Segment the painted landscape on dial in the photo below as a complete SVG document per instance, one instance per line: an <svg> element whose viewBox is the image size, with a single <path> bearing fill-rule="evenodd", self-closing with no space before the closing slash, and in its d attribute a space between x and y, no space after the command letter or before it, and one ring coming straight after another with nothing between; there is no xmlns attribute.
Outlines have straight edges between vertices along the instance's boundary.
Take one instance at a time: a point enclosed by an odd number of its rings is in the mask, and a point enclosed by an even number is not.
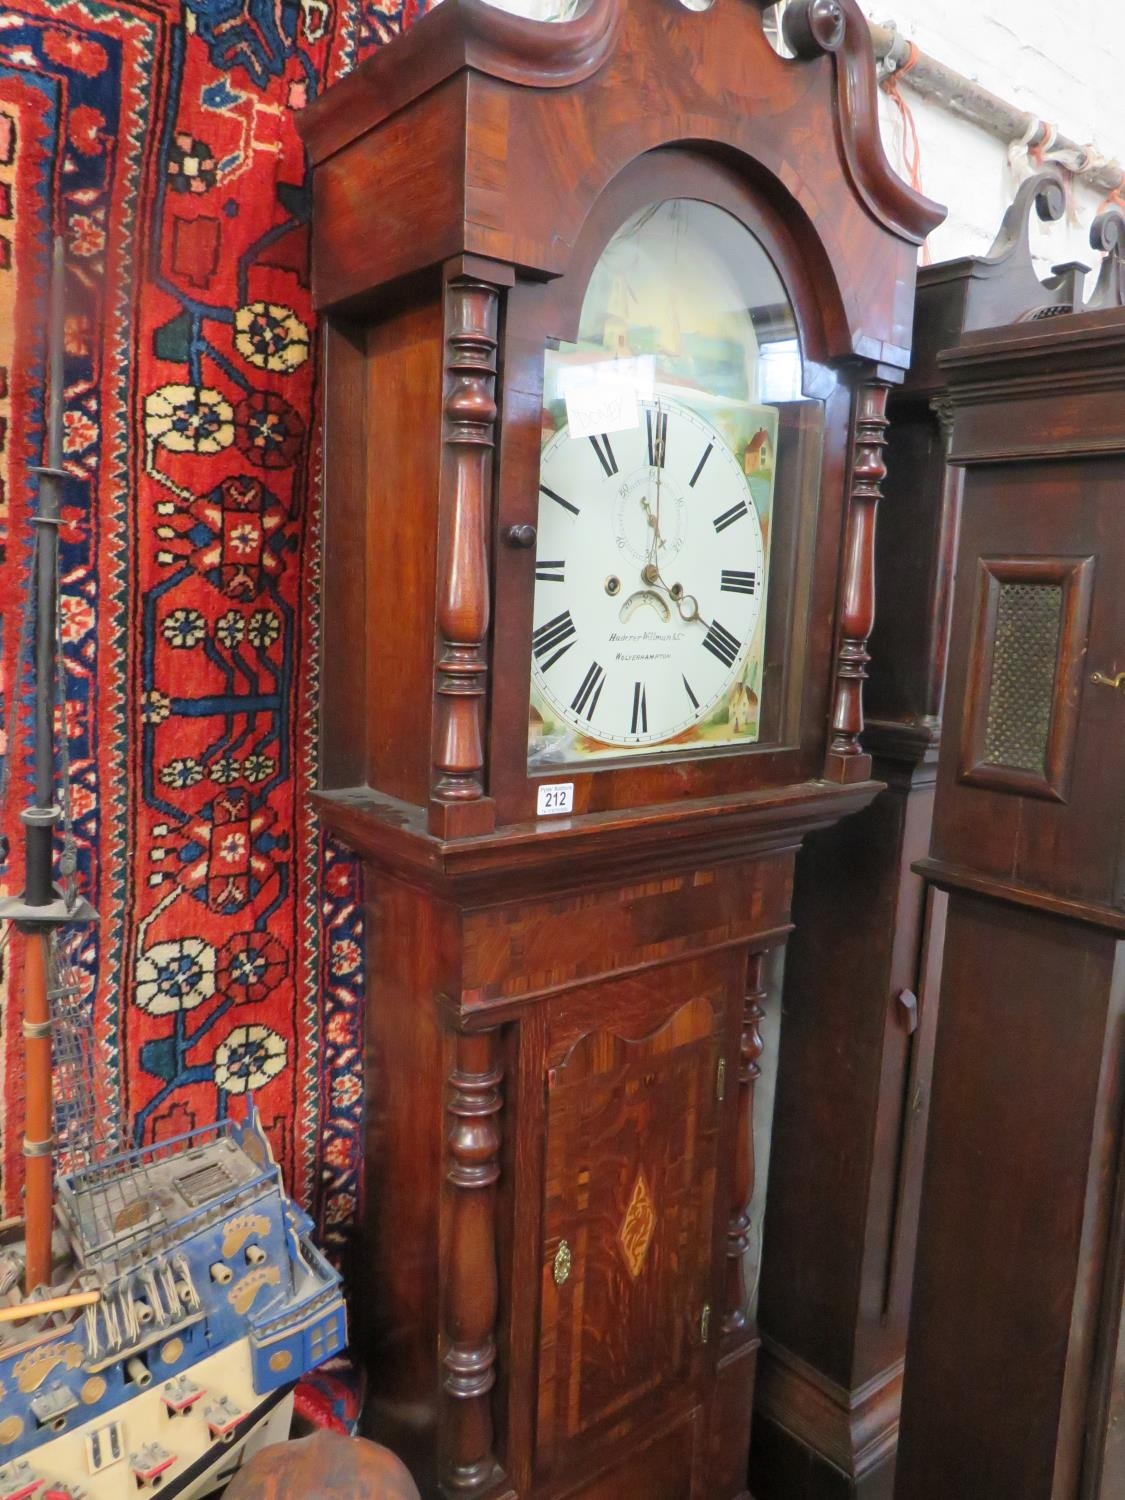
<svg viewBox="0 0 1125 1500"><path fill-rule="evenodd" d="M635 217L610 241L589 282L577 342L547 349L545 369L529 733L530 766L754 742L758 738L778 420L777 408L759 401L759 347L744 288L738 286L720 249L702 239L699 212L711 206L672 201ZM626 412L607 433L590 432L576 419L573 392L579 382L592 380L611 390L616 378L627 390Z"/></svg>

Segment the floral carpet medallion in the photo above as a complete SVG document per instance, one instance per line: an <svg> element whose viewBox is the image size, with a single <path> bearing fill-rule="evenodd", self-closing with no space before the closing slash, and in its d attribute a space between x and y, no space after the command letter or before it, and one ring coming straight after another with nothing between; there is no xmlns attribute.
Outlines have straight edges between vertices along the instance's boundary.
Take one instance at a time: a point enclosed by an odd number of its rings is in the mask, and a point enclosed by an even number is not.
<svg viewBox="0 0 1125 1500"><path fill-rule="evenodd" d="M101 917L81 950L98 1036L108 1061L110 1094L135 1142L153 1142L239 1109L252 1091L294 1194L317 1213L327 1247L339 1252L356 1208L361 1142L362 906L355 863L320 837L306 802L314 771L318 577L318 354L308 277L308 186L293 113L404 22L401 4L291 0L16 0L0 10L0 657L5 694L27 712L27 691L13 680L35 492L28 466L41 461L46 273L53 234L65 237L68 285L62 588L73 809L83 882ZM18 1211L21 1174L20 972L15 942L0 979L3 1031L3 1210ZM15 849L1 882L9 892L21 887L18 810L29 800L25 734L18 733L1 818Z"/></svg>

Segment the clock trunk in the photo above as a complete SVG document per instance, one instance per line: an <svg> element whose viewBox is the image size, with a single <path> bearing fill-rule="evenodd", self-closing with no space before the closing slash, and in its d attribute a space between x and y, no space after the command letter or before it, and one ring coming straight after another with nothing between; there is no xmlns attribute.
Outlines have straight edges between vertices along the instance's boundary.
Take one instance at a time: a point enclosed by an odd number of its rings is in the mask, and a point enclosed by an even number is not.
<svg viewBox="0 0 1125 1500"><path fill-rule="evenodd" d="M355 1326L371 1380L365 1427L407 1456L424 1496L580 1500L744 1500L756 1357L753 1099L760 1068L765 962L790 931L793 858L805 836L868 804L877 791L860 738L886 396L908 361L916 244L940 214L894 177L879 147L870 43L855 0L799 0L788 8L795 59L781 59L764 36L760 5L721 0L699 12L671 0L599 0L557 26L527 21L474 0L448 0L325 94L301 119L313 162L315 291L327 328L320 817L364 859L368 916L366 1205L352 1275ZM673 675L620 674L584 641L566 591L567 551L539 550L546 371L583 333L583 304L608 245L637 216L673 203L703 204L760 253L781 294L752 322L755 351L787 344L793 386L739 391L749 430L725 443L742 468L738 486L701 517L730 552L677 550L656 479L665 459L683 500L696 470L670 458L681 406L717 430L715 346L701 324L687 374L666 362L684 351L653 316L621 329L631 346L652 333L656 384L636 409L620 529L630 569L592 574L607 617L646 590L640 609L698 632L691 649L723 666L714 705L685 666L678 670L719 732L674 743L656 728ZM555 707L576 713L616 696L620 733L588 754L528 761L536 646L541 679L573 667ZM723 518L743 504L756 507L762 559L734 545ZM723 607L769 566L758 618ZM608 468L604 429L581 437L592 483ZM613 344L617 305L606 292L601 351Z"/></svg>

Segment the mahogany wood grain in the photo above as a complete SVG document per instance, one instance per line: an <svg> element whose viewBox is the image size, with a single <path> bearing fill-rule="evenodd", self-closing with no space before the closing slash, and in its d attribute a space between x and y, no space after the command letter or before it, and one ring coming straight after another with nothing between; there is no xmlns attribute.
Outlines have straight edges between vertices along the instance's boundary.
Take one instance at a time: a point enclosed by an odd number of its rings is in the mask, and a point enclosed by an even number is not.
<svg viewBox="0 0 1125 1500"><path fill-rule="evenodd" d="M1125 994L1113 978L1116 944L1110 936L968 894L952 894L947 922L929 1155L924 1186L913 1321L907 1357L897 1494L923 1500L954 1494L1009 1500L1079 1495L1081 1440L1091 1368L1099 1332L1095 1290L1103 1254L1095 1228L1108 1214L1114 1188L1100 1155L1119 1128L1123 1100L1118 1049L1104 1046L1125 1020ZM942 1140L938 1133L953 1118L972 1131L970 1150ZM1002 982L981 981L995 972L1009 976Z"/></svg>
<svg viewBox="0 0 1125 1500"><path fill-rule="evenodd" d="M450 1074L447 1107L450 1118L446 1180L449 1187L444 1250L442 1318L445 1411L440 1429L442 1445L440 1468L443 1487L455 1495L476 1495L493 1486L499 1475L494 1453L491 1391L495 1382L495 1328L498 1300L495 1212L500 1136L496 1118L502 1109L502 1073L495 1031L463 1032L456 1037L454 1067Z"/></svg>
<svg viewBox="0 0 1125 1500"><path fill-rule="evenodd" d="M970 865L980 873L1076 900L1115 906L1121 845L1118 819L1108 812L1106 788L1125 785L1125 739L1116 728L1119 710L1113 692L1091 683L1093 671L1104 665L1115 672L1125 663L1121 592L1112 581L1125 576L1125 541L1116 500L1125 479L1125 457L1100 456L1093 460L1061 459L1048 465L1007 464L972 466L966 474L961 556L970 559L959 572L959 585L966 602L953 628L951 668L964 692L949 708L948 731L968 749L973 741L972 715L986 711L977 682L991 656L982 660L983 641L976 632L977 566L1023 568L1030 559L1057 572L1060 553L1074 565L1093 559L1083 571L1084 591L1092 595L1088 627L1079 629L1054 680L1065 711L1053 714L1055 739L1075 711L1078 717L1060 750L1070 746L1067 800L1042 800L1039 777L1035 800L981 782L978 772L966 783L964 753L941 767L932 856L947 862L972 847ZM1033 473L1036 481L1034 507L1023 500Z"/></svg>
<svg viewBox="0 0 1125 1500"><path fill-rule="evenodd" d="M547 1065L548 1093L535 1472L545 1479L582 1467L586 1443L608 1444L625 1419L681 1410L693 1401L717 1309L712 1309L720 1101L716 1089L731 989L731 960L721 955L708 965L654 973L567 994L554 1005ZM669 1004L689 995L663 1020ZM616 1002L604 1020L606 995Z"/></svg>
<svg viewBox="0 0 1125 1500"><path fill-rule="evenodd" d="M1094 561L1092 557L1038 555L1034 558L980 559L978 567L968 698L963 716L958 776L963 783L1014 791L1062 803L1068 800L1084 664L1087 656ZM1000 600L1005 587L1057 587L1061 595L1058 624L1059 640L1056 667L1049 705L1050 726L1040 766L1034 768L997 765L988 749L990 713L996 682L997 631Z"/></svg>
<svg viewBox="0 0 1125 1500"><path fill-rule="evenodd" d="M889 1252L898 1215L911 1216L910 1186L902 1197L896 1169L907 1117L914 1107L904 1088L915 1044L898 994L917 988L923 886L908 866L927 847L933 792L933 767L916 771L884 761L880 767L894 782L864 814L807 841L800 859L794 909L795 935L788 950L762 1267L760 1318L766 1336L843 1389L862 1387L903 1359L909 1281L889 1287ZM925 1091L928 1069L923 1065L914 1088ZM854 1121L854 1129L840 1129L840 1120Z"/></svg>
<svg viewBox="0 0 1125 1500"><path fill-rule="evenodd" d="M430 829L445 836L486 831L495 821L484 799L482 706L487 692L486 637L491 616L487 541L491 488L491 461L496 413L495 388L499 289L466 273L463 264L445 268L445 341L444 450L438 512L439 536L437 618L440 640L435 676L435 744L430 813Z"/></svg>
<svg viewBox="0 0 1125 1500"><path fill-rule="evenodd" d="M670 144L697 140L707 156L737 151L756 166L762 187L794 205L789 217L823 279L818 295L831 353L903 366L910 347L914 246L943 216L894 175L880 144L866 24L854 0L837 0L846 17L845 45L796 67L777 56L756 16L730 0L718 0L707 14L641 0L599 0L593 10L612 20L611 43L591 75L587 51L571 66L566 26L556 28L560 70L546 87L521 66L518 50L536 23L492 12L482 0L457 0L421 18L401 45L379 51L307 110L300 122L314 165L314 216L323 225L314 262L314 292L321 308L353 299L446 256L465 251L557 276L596 198L630 161ZM473 46L483 22L498 45L491 58ZM376 164L390 166L376 194L361 190ZM406 145L411 139L428 155L408 174ZM383 141L402 150L383 157ZM434 60L411 66L427 50ZM492 60L506 51L507 67Z"/></svg>
<svg viewBox="0 0 1125 1500"><path fill-rule="evenodd" d="M731 752L670 754L639 764L599 762L596 769L566 767L578 812L706 796L719 790L823 775L827 737L828 679L838 578L834 543L844 526L851 392L830 372L811 366L808 383L827 399L824 411L815 403L787 403L780 411L771 570L792 567L793 590L777 587L769 593L760 743ZM820 326L811 318L816 282L789 227L730 166L671 150L632 163L601 196L574 249L572 273L548 285L517 286L508 299L503 343L505 378L499 422L497 535L537 521L544 345L547 338L574 339L586 280L606 241L622 220L664 196L702 196L743 223L762 242L790 289L803 343L816 349ZM526 734L512 733L511 725L526 722L531 665L534 558L531 552L500 545L495 550L494 610L510 627L493 635L489 788L501 823L534 817L538 781L550 773L528 774ZM814 489L821 495L816 511L801 502Z"/></svg>
<svg viewBox="0 0 1125 1500"><path fill-rule="evenodd" d="M366 691L356 685L367 683L367 545L366 425L364 418L368 371L365 329L340 322L329 326L325 335L325 491L333 501L324 507L323 573L333 584L321 592L321 625L327 640L349 642L348 651L324 651L321 663L320 698L319 772L322 785L329 787L357 785L368 779L367 741L369 726Z"/></svg>
<svg viewBox="0 0 1125 1500"><path fill-rule="evenodd" d="M868 779L871 762L859 743L863 728L863 689L868 662L867 641L873 627L875 610L875 580L874 576L876 511L886 470L882 455L886 440L886 410L888 387L880 382L859 387L855 425L855 448L851 471L851 487L844 561L843 593L832 722L832 734L824 771L829 778L847 782Z"/></svg>
<svg viewBox="0 0 1125 1500"><path fill-rule="evenodd" d="M404 1457L424 1494L435 1492L440 1380L438 1363L440 1267L438 1253L444 1185L443 1165L448 1121L445 1104L447 1034L436 1004L408 1003L408 997L438 995L451 983L457 928L451 911L404 883L367 879L367 927L378 962L369 965L364 1059L366 1086L364 1149L365 1200L361 1226L347 1263L354 1347L369 1373L363 1430Z"/></svg>
<svg viewBox="0 0 1125 1500"><path fill-rule="evenodd" d="M756 963L789 933L793 861L803 838L868 805L877 792L858 742L863 645L870 629L875 405L864 397L862 443L853 462L853 392L900 379L908 359L916 245L941 214L893 175L879 142L875 76L864 20L854 0L795 0L797 58L781 59L764 36L761 5L719 0L702 13L662 0L595 0L576 18L550 27L473 0L447 0L325 93L301 118L313 163L314 295L330 321L328 538L321 820L364 858L369 902L365 1206L353 1277L360 1345L372 1375L366 1429L402 1451L426 1500L478 1494L482 1500L744 1500L758 1338L735 1262L754 1173L749 1133L758 1018ZM545 343L573 336L592 266L626 218L672 196L713 202L755 234L785 284L802 344L805 402L782 403L766 654L764 738L752 748L609 762L574 773L574 816L539 820L527 756L534 553L506 538L536 524ZM842 662L837 755L825 776L837 638Z"/></svg>
<svg viewBox="0 0 1125 1500"><path fill-rule="evenodd" d="M369 320L376 340L384 324L401 324L403 296L419 318L439 319L441 267L469 255L482 285L509 286L501 300L497 533L534 522L543 342L571 333L590 268L622 218L662 196L701 196L735 214L758 236L786 283L799 327L809 394L828 398L816 532L801 531L795 607L789 619L768 620L785 673L776 741L745 752L660 758L628 769L607 764L575 776L576 810L645 805L822 773L843 781L864 779L859 700L871 609L870 566L873 525L866 439L846 480L850 384L863 369L892 380L906 363L914 277L913 246L939 213L893 177L879 143L864 20L853 0L808 11L797 65L777 57L755 12L722 0L704 15L653 0L600 0L587 16L543 34L542 26L459 0L327 92L301 119L314 162L318 303ZM423 724L416 694L392 693L384 708L375 690L393 648L413 682L426 635L413 621L425 595L395 600L402 631L369 616L367 716L396 742L368 759L368 786L423 804L416 751L431 731L437 768L432 831L458 837L534 815L536 794L514 728L527 718L532 557L493 547L495 616L506 623L487 643L488 591L473 584L475 638L452 647L438 625L438 705ZM489 463L465 444L447 459L438 536L466 551L453 571L442 561L436 608L450 609L451 582L478 575L490 549L476 523L461 531L447 524L459 515L478 517ZM430 440L403 443L394 359L371 391L391 403L394 420L369 412L371 482L386 474L381 445L417 452L413 475L395 474L397 493L432 484ZM837 577L831 563L847 491L853 491L834 750L825 758L826 662L834 642ZM418 382L439 380L432 332L396 355ZM795 421L792 477L804 487L816 480L798 455L815 447ZM400 530L435 535L432 499ZM371 547L383 547L388 527L368 520ZM492 385L490 355L472 399ZM476 744L481 707L488 708L483 753ZM828 363L849 360L842 389ZM420 171L415 149L420 141L432 156ZM428 580L433 557L414 549ZM771 618L786 593L771 590ZM428 390L422 414L435 420Z"/></svg>
<svg viewBox="0 0 1125 1500"><path fill-rule="evenodd" d="M432 682L436 647L435 598L442 369L440 356L441 300L434 294L405 302L395 314L370 326L367 380L363 396L364 423L358 436L367 460L361 506L342 489L346 521L363 525L351 542L366 558L363 645L348 636L329 637L324 656L349 659L354 648L367 668L362 678L351 667L351 693L362 700L366 750L365 782L423 805L429 800L432 694L419 691L419 682ZM326 445L328 453L357 440L354 418L330 406ZM334 600L347 590L351 575L343 572L325 576L325 597ZM323 718L325 739L344 739L356 710L348 708L340 725ZM377 446L364 436L379 431L409 432L412 440ZM416 524L404 528L400 519L403 494L411 495ZM341 600L333 608L349 611L340 624L351 628L353 609ZM337 490L331 490L325 509L330 517L337 503Z"/></svg>
<svg viewBox="0 0 1125 1500"><path fill-rule="evenodd" d="M952 574L960 514L961 471L945 467L947 431L939 408L942 377L929 359L889 395L887 440L874 565L876 602L862 744L887 790L860 816L808 839L798 860L795 913L800 920L787 954L775 1121L763 1254L762 1317L768 1338L761 1360L751 1471L757 1500L887 1500L892 1483L937 1009L937 988L921 948L925 885L909 866L928 850L944 692ZM919 349L953 337L977 305L959 277L940 264L921 271L913 341ZM918 997L912 1014L898 996Z"/></svg>
<svg viewBox="0 0 1125 1500"><path fill-rule="evenodd" d="M804 836L866 806L881 791L879 782L867 782L847 787L816 781L726 797L701 798L630 813L607 813L518 824L470 839L445 841L428 834L424 809L369 792L321 794L314 799L324 823L382 870L477 905L527 894L563 891L612 879L629 880L661 871L668 874L744 855L795 851Z"/></svg>
<svg viewBox="0 0 1125 1500"><path fill-rule="evenodd" d="M1093 679L1119 671L1125 630L1125 559L1119 515L1125 441L1125 314L1081 314L971 335L944 360L953 419L952 453L966 468L947 695L947 738L940 761L931 856L918 867L948 893L933 1090L903 1400L896 1495L905 1500L960 1494L970 1500L1111 1500L1120 1488L1121 1462L1112 1424L1125 1390L1121 1357L1125 1069L1120 1045L1125 1023L1125 807L1125 695ZM993 568L1030 596L1042 588L1056 625L1020 656L1030 625L1003 644L980 631L979 582ZM1060 723L1074 743L1069 780L1057 773L1050 799L1029 773L1050 773ZM992 727L987 780L958 748L974 742L984 692ZM1068 620L1062 580L1079 570L1089 597L1088 632ZM1047 710L1028 720L1028 699Z"/></svg>
<svg viewBox="0 0 1125 1500"><path fill-rule="evenodd" d="M751 1227L750 1208L755 1186L755 1152L752 1125L755 1086L761 1073L760 1060L763 1048L760 1026L766 994L762 981L763 953L757 952L750 955L747 968L746 993L740 1038L737 1078L738 1125L735 1137L736 1154L732 1183L731 1209L727 1229L726 1266L727 1271L722 1316L722 1331L725 1336L740 1334L750 1326L750 1290L747 1284L746 1259L751 1247Z"/></svg>
<svg viewBox="0 0 1125 1500"><path fill-rule="evenodd" d="M942 397L917 392L913 370L901 394L891 393L886 467L876 544L876 616L869 647L872 659L864 702L866 724L908 726L935 736L941 721L947 665L953 568L960 517L963 470L946 464L948 437ZM921 272L917 329L920 333L941 308L926 296L931 284Z"/></svg>
<svg viewBox="0 0 1125 1500"><path fill-rule="evenodd" d="M912 370L887 402L890 421L875 560L877 606L866 692L864 745L888 790L858 818L812 836L799 855L787 966L762 1289L763 1349L751 1471L757 1500L888 1497L894 1481L895 1448L939 1005L946 893L924 888L921 875L1067 916L1125 930L1121 915L946 858L910 867L929 847L940 747L957 728L943 730L956 556L960 542L965 470L945 465L956 413L963 426L975 408L951 396L961 355L937 356L978 329L1042 312L1065 325L1081 281L1073 266L1041 284L1029 253L1028 216L1035 202L1046 217L1060 218L1066 203L1057 176L1045 173L1022 185L989 254L924 268L919 275ZM997 457L1017 439L1039 439L1009 412L974 430L980 457ZM988 361L1001 358L991 346L1042 346L1046 323L1040 321L975 338ZM1068 381L1041 380L1028 359L1019 375L1066 402ZM1002 407L1011 396L1000 379L986 397ZM819 1102L827 1075L837 1081L830 1100ZM1007 514L1028 509L1012 490ZM1085 352L1106 363L1074 325Z"/></svg>

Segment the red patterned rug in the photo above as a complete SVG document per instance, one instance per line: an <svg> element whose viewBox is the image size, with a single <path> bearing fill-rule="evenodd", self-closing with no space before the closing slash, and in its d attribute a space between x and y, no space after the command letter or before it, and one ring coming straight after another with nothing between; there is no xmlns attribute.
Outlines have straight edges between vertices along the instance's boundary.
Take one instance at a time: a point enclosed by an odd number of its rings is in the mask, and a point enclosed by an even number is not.
<svg viewBox="0 0 1125 1500"><path fill-rule="evenodd" d="M318 365L308 279L308 196L293 112L404 22L400 0L364 7L355 0L9 0L0 18L0 662L10 697L35 493L27 466L41 461L46 267L52 234L65 235L71 305L67 328L65 444L69 481L62 532L68 738L83 881L102 918L82 950L97 1026L126 1134L148 1143L239 1109L252 1090L294 1192L318 1216L328 1248L340 1250L357 1203L361 1108L362 912L354 863L320 838L305 798L313 773L317 643ZM18 1211L20 1180L19 958L3 976L3 1209ZM17 847L28 768L18 737L0 825ZM20 860L15 853L2 885L20 889Z"/></svg>

